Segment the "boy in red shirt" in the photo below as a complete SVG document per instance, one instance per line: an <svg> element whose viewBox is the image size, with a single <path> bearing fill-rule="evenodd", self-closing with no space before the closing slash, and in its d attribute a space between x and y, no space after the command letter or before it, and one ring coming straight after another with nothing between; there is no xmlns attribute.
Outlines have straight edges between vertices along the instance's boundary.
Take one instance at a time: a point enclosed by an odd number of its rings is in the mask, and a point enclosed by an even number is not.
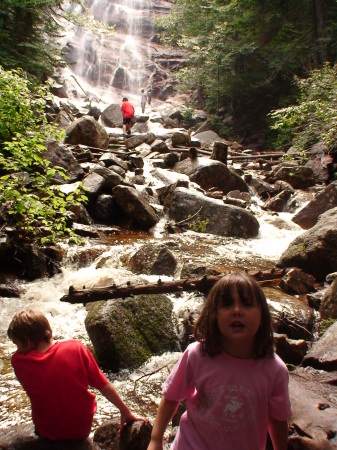
<svg viewBox="0 0 337 450"><path fill-rule="evenodd" d="M121 109L123 116L123 133L126 134L130 135L131 134L132 120L135 111L133 106L128 100L128 98L124 97Z"/></svg>
<svg viewBox="0 0 337 450"><path fill-rule="evenodd" d="M7 334L17 347L17 351L13 355L11 360L16 376L30 398L32 411L32 417L36 430L36 434L42 438L54 441L67 440L79 440L86 439L90 433L94 415L97 407L94 394L88 391L89 386L96 388L121 411L121 431L125 423L139 420L146 421L146 419L135 416L126 405L114 387L103 374L88 349L77 340L66 340L53 343L51 327L46 317L40 312L33 310L24 310L17 313L10 323Z"/></svg>

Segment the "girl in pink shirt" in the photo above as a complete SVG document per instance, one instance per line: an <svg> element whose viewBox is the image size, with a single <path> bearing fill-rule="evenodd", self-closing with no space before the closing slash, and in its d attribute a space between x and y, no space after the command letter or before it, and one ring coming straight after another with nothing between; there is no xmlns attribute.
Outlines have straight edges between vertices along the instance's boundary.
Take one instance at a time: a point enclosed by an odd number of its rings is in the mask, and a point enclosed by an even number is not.
<svg viewBox="0 0 337 450"><path fill-rule="evenodd" d="M196 324L194 334L197 342L189 345L164 384L162 400L159 406L148 450L163 450L163 434L182 400L186 400L186 411L181 418L179 428L170 450L265 450L268 431L275 450L287 450L288 420L292 413L290 404L288 388L289 375L285 364L274 352L272 322L265 295L256 281L243 271L224 276L211 290L206 303Z"/></svg>

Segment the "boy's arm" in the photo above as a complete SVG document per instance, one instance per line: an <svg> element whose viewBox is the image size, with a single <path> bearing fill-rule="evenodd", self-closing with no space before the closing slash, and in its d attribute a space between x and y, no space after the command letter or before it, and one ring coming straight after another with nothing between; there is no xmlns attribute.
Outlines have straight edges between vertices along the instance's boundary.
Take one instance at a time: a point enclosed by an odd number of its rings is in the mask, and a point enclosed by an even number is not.
<svg viewBox="0 0 337 450"><path fill-rule="evenodd" d="M179 405L179 401L174 401L168 400L163 395L157 412L157 414L151 436L151 441L149 445L147 450L163 450L163 439L164 433L170 421L176 412Z"/></svg>
<svg viewBox="0 0 337 450"><path fill-rule="evenodd" d="M122 399L112 384L112 383L108 382L100 391L104 396L120 410L121 418L121 423L120 430L121 432L126 423L140 420L141 421L147 422L147 419L140 417L134 415L127 406Z"/></svg>
<svg viewBox="0 0 337 450"><path fill-rule="evenodd" d="M288 434L288 424L287 420L281 421L269 417L269 424L268 428L270 437L272 441L274 450L287 450Z"/></svg>

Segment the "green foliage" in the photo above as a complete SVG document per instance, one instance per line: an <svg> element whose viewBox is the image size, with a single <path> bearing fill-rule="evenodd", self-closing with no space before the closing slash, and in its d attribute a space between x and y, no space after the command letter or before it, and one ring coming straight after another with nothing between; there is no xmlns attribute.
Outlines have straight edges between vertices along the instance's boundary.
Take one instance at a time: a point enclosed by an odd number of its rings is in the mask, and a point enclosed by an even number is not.
<svg viewBox="0 0 337 450"><path fill-rule="evenodd" d="M193 119L194 113L195 112L193 107L188 107L182 111L183 120L190 121L194 120Z"/></svg>
<svg viewBox="0 0 337 450"><path fill-rule="evenodd" d="M29 83L24 77L22 71L5 71L0 66L0 204L2 208L3 216L7 218L8 223L16 227L22 235L31 238L38 238L41 242L54 241L58 238L71 233L68 227L71 207L86 200L81 184L70 194L62 193L62 187L52 185L56 173L66 179L63 168L57 167L50 167L50 162L43 158L43 154L46 150L45 142L48 138L61 139L63 135L58 129L47 123L44 111L48 97L46 86L30 88Z"/></svg>
<svg viewBox="0 0 337 450"><path fill-rule="evenodd" d="M321 142L326 144L330 151L335 151L337 147L337 66L332 66L326 62L322 69L317 69L312 71L309 77L296 80L300 94L296 105L291 106L274 111L270 115L274 122L272 128L281 133L278 137L278 144L286 146L294 145L299 151L304 152L310 148L314 143Z"/></svg>
<svg viewBox="0 0 337 450"><path fill-rule="evenodd" d="M326 332L329 327L335 323L337 319L330 318L328 319L322 319L319 326L319 336L321 336Z"/></svg>
<svg viewBox="0 0 337 450"><path fill-rule="evenodd" d="M210 114L207 119L210 125L211 129L219 134L219 136L225 137L229 137L231 132L228 126L222 121L220 117L216 115Z"/></svg>
<svg viewBox="0 0 337 450"><path fill-rule="evenodd" d="M111 33L113 28L96 20L90 15L86 6L79 1L70 1L70 5L81 5L81 11L75 12L70 10L63 10L63 0L1 0L0 9L0 65L6 69L12 69L21 68L30 76L38 82L54 74L55 68L65 66L64 54L61 48L61 35L64 30L65 20L73 23L95 33Z"/></svg>
<svg viewBox="0 0 337 450"><path fill-rule="evenodd" d="M280 98L291 95L296 86L292 85L294 74L300 75L320 65L327 60L336 61L336 53L337 27L335 19L337 12L337 5L336 1L315 2L315 9L312 2L305 0L289 0L282 2L278 0L244 0L239 2L235 0L175 0L172 13L158 22L162 31L161 36L163 40L188 50L187 66L179 72L181 84L187 89L202 91L207 96L207 105L210 110L223 107L247 128L258 119L265 120L266 114L277 107Z"/></svg>
<svg viewBox="0 0 337 450"><path fill-rule="evenodd" d="M208 218L203 220L199 218L196 218L198 219L191 224L188 224L189 228L193 231L197 232L204 233L206 232L207 226L209 222L209 220Z"/></svg>

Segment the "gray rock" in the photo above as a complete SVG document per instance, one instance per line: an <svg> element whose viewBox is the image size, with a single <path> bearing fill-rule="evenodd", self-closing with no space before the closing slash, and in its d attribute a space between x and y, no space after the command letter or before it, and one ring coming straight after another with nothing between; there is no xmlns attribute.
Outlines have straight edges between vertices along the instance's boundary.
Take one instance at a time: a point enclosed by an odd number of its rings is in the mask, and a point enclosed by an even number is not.
<svg viewBox="0 0 337 450"><path fill-rule="evenodd" d="M317 369L328 370L337 370L337 350L336 346L337 334L337 321L331 325L319 340L314 343L312 347L303 359L302 366L309 366L313 367Z"/></svg>
<svg viewBox="0 0 337 450"><path fill-rule="evenodd" d="M145 244L130 258L129 265L132 271L137 274L160 275L165 275L170 276L174 275L177 264L177 260L171 251L164 245Z"/></svg>
<svg viewBox="0 0 337 450"><path fill-rule="evenodd" d="M172 195L169 206L169 215L177 222L184 221L189 217L195 216L187 222L192 227L198 227L198 223L204 226L204 232L211 233L223 236L232 236L245 238L257 236L259 229L259 224L256 218L249 212L239 207L226 205L220 200L212 199L198 193L193 193L185 188L176 188Z"/></svg>
<svg viewBox="0 0 337 450"><path fill-rule="evenodd" d="M92 117L88 116L85 116L72 122L66 130L66 136L64 142L68 144L81 144L96 148L100 148L104 149L108 148L109 142L109 138L108 134L103 126Z"/></svg>
<svg viewBox="0 0 337 450"><path fill-rule="evenodd" d="M277 267L296 267L300 268L305 272L314 276L317 281L322 281L328 274L337 270L337 229L336 225L337 217L337 206L321 215L316 225L293 240L277 262Z"/></svg>
<svg viewBox="0 0 337 450"><path fill-rule="evenodd" d="M245 181L236 173L228 168L226 165L219 161L212 160L202 157L198 157L193 159L188 158L176 164L172 169L178 172L189 176L190 180L200 185L204 190L208 190L214 187L218 188L225 194L233 190L248 192L248 187Z"/></svg>
<svg viewBox="0 0 337 450"><path fill-rule="evenodd" d="M173 304L166 295L139 295L136 299L132 298L102 302L97 302L86 317L85 324L88 334L92 342L100 364L105 368L116 372L124 368L136 368L142 365L151 355L158 355L168 351L178 351L178 345L172 320Z"/></svg>
<svg viewBox="0 0 337 450"><path fill-rule="evenodd" d="M121 209L128 217L132 218L137 225L141 228L147 230L154 226L158 221L157 215L152 207L146 199L135 189L127 186L122 186L120 185L115 187L112 191L112 193L118 205Z"/></svg>
<svg viewBox="0 0 337 450"><path fill-rule="evenodd" d="M337 180L328 186L321 192L320 192L292 218L292 221L300 226L305 229L309 229L315 225L320 215L326 211L337 206Z"/></svg>

